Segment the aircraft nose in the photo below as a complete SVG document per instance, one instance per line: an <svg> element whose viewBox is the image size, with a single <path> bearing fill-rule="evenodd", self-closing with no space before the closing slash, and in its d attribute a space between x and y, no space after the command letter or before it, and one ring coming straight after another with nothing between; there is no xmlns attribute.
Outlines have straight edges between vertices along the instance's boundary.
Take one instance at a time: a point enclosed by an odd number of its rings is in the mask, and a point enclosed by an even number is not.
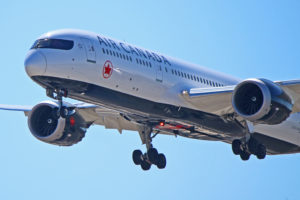
<svg viewBox="0 0 300 200"><path fill-rule="evenodd" d="M45 73L46 69L46 64L47 66L46 59L46 58L42 53L35 50L33 50L28 53L25 59L25 61L24 63L26 72L30 77L35 76L42 75Z"/></svg>

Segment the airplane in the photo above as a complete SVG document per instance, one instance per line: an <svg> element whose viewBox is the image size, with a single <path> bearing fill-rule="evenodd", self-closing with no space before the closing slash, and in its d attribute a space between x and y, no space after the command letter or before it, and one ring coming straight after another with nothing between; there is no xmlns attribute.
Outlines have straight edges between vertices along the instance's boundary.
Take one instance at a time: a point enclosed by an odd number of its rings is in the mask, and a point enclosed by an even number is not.
<svg viewBox="0 0 300 200"><path fill-rule="evenodd" d="M91 125L101 125L108 129L115 129L119 131L128 130L138 132L142 143L146 145L146 153L139 150L134 150L132 156L134 164L140 165L143 170L149 170L153 164L159 169L165 168L167 163L165 155L153 147L152 140L159 134L187 137L193 139L224 142L230 144L234 154L246 161L253 155L262 160L268 155L300 153L300 80L280 81L273 81L261 78L251 78L243 80L213 70L164 55L98 34L86 31L69 29L63 29L49 32L42 35L34 42L27 55L24 63L26 72L31 79L45 89L47 96L53 99L41 102L34 106L8 105L0 105L1 110L23 111L28 118L28 126L32 135L40 141L59 146L70 146L81 141ZM65 97L80 101L73 104L66 102Z"/></svg>

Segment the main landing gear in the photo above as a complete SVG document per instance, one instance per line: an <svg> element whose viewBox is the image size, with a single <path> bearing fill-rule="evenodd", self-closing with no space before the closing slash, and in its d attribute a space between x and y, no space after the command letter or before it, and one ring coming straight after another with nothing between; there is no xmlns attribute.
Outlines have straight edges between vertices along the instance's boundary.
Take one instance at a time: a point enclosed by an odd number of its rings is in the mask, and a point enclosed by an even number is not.
<svg viewBox="0 0 300 200"><path fill-rule="evenodd" d="M150 169L152 164L157 166L160 169L164 169L166 166L166 158L164 154L160 153L158 153L157 149L153 147L151 134L152 132L152 128L148 126L144 126L139 132L140 136L143 144L146 144L147 150L147 152L143 154L141 150L134 150L132 156L133 161L135 165L140 165L143 170L148 170Z"/></svg>
<svg viewBox="0 0 300 200"><path fill-rule="evenodd" d="M257 158L260 159L264 159L266 156L266 147L255 139L251 137L247 142L240 140L237 139L232 141L232 150L235 155L240 155L241 159L245 161L248 160L249 160L251 154L256 155Z"/></svg>
<svg viewBox="0 0 300 200"><path fill-rule="evenodd" d="M253 124L250 122L245 121L244 127L245 127L246 136L242 139L236 139L232 141L232 150L235 155L240 155L240 158L245 161L250 159L251 154L255 155L258 159L264 159L266 156L266 147L252 136L252 134L254 131Z"/></svg>
<svg viewBox="0 0 300 200"><path fill-rule="evenodd" d="M68 95L68 91L65 89L57 89L47 88L46 91L46 95L51 98L58 100L59 106L58 108L53 109L53 117L57 119L60 117L65 118L68 116L70 111L68 107L64 106L63 105L63 97L67 97Z"/></svg>

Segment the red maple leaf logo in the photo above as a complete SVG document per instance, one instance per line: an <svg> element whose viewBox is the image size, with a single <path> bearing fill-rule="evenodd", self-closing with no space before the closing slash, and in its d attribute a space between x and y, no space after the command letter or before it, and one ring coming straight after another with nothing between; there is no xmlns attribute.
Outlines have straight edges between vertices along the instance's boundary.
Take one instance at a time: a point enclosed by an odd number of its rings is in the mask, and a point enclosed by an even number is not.
<svg viewBox="0 0 300 200"><path fill-rule="evenodd" d="M103 74L103 78L107 79L108 78L112 75L113 70L113 66L111 62L112 61L107 60L104 64L102 74Z"/></svg>

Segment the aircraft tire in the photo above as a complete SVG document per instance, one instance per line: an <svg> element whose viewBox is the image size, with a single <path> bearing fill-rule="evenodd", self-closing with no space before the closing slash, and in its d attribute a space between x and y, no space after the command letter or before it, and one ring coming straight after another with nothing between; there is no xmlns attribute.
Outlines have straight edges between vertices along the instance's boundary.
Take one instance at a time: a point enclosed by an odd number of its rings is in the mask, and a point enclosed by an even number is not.
<svg viewBox="0 0 300 200"><path fill-rule="evenodd" d="M149 170L151 168L151 164L146 161L142 161L141 164L141 168L145 171Z"/></svg>
<svg viewBox="0 0 300 200"><path fill-rule="evenodd" d="M159 159L159 155L157 149L153 148L150 148L147 153L149 161L153 164L157 164Z"/></svg>
<svg viewBox="0 0 300 200"><path fill-rule="evenodd" d="M251 153L252 154L256 155L258 151L258 149L259 143L254 138L250 138L250 139L247 144L248 146L248 148Z"/></svg>
<svg viewBox="0 0 300 200"><path fill-rule="evenodd" d="M232 146L232 150L235 155L240 155L241 151L242 151L241 148L241 144L242 144L240 140L236 139L234 141L233 139Z"/></svg>
<svg viewBox="0 0 300 200"><path fill-rule="evenodd" d="M256 155L258 159L264 159L266 156L266 147L264 145L260 144L259 143L257 150L257 154Z"/></svg>
<svg viewBox="0 0 300 200"><path fill-rule="evenodd" d="M249 159L251 154L249 154L249 153L245 151L241 151L240 154L241 159L244 161L250 160Z"/></svg>
<svg viewBox="0 0 300 200"><path fill-rule="evenodd" d="M63 106L62 106L60 110L60 115L62 118L66 118L67 117L69 112L67 107Z"/></svg>
<svg viewBox="0 0 300 200"><path fill-rule="evenodd" d="M142 162L142 152L139 150L134 150L132 154L132 158L135 165L140 165Z"/></svg>
<svg viewBox="0 0 300 200"><path fill-rule="evenodd" d="M164 154L158 154L158 160L157 165L158 169L164 169L166 166L166 158Z"/></svg>

